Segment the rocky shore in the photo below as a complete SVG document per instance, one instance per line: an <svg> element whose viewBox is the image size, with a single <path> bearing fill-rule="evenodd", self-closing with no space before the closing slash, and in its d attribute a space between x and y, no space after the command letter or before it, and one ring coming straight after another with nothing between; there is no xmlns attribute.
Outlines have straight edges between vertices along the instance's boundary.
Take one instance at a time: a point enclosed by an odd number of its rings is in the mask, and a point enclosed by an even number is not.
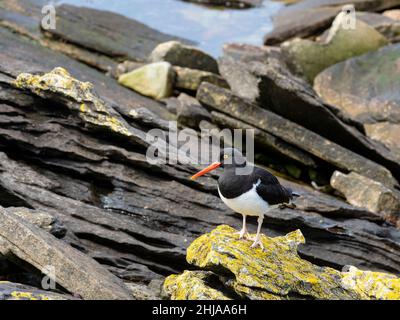
<svg viewBox="0 0 400 320"><path fill-rule="evenodd" d="M11 0L0 5L0 299L380 299L399 299L400 241L400 146L397 138L400 126L399 84L400 21L397 14L400 1L354 1L358 19L354 29L348 30L338 27L343 18L342 0L307 0L288 6L276 17L274 30L265 36L265 47L231 43L224 46L222 55L218 60L197 48L193 42L160 32L131 19L110 12L64 5L57 7L57 29L45 31L40 27L42 0ZM255 129L256 162L278 175L281 182L301 195L296 201L296 208L280 208L267 213L263 228L265 252L249 250L247 242L236 240L231 229L240 227L241 217L225 207L218 197L215 174L192 182L189 177L201 166L188 164L151 164L146 160L147 132L155 128L167 132L169 121L178 121L178 129L227 128ZM55 287L45 291L42 282L48 266L53 268ZM170 142L168 155L177 154L179 145ZM256 1L236 1L258 6Z"/></svg>

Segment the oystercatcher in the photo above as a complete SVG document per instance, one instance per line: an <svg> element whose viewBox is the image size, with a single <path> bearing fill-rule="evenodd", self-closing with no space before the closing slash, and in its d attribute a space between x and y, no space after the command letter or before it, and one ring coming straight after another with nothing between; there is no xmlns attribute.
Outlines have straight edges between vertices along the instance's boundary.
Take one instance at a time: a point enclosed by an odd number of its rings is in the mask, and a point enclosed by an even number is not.
<svg viewBox="0 0 400 320"><path fill-rule="evenodd" d="M263 221L264 215L267 211L286 203L292 204L292 199L300 195L281 185L276 177L266 170L248 163L246 159L241 152L233 148L224 148L220 154L219 161L213 163L204 169L195 174L190 178L193 180L219 167L225 168L218 181L218 191L221 199L227 206L236 212L242 214L243 218L243 227L239 233L239 239L248 238L254 241L251 247L253 248L259 246L263 249L263 245L260 239L260 233ZM258 216L258 225L256 237L253 240L249 238L246 226L246 216ZM239 173L238 169L246 167L247 174Z"/></svg>

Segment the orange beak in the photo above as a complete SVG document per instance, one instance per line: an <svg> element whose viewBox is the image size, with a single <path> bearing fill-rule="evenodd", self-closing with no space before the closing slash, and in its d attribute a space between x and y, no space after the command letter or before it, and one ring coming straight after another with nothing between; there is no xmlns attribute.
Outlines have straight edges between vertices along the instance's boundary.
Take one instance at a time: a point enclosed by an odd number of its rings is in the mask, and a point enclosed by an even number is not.
<svg viewBox="0 0 400 320"><path fill-rule="evenodd" d="M215 162L213 163L204 169L200 171L191 177L191 180L194 180L199 177L211 171L212 171L221 166L221 162Z"/></svg>

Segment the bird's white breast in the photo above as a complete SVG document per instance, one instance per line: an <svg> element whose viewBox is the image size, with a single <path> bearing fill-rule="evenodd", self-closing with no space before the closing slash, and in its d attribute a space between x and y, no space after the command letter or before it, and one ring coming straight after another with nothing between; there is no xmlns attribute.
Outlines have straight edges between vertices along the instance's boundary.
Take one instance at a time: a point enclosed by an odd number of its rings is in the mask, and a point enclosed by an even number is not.
<svg viewBox="0 0 400 320"><path fill-rule="evenodd" d="M236 212L240 213L244 215L257 216L263 215L269 207L268 203L259 196L256 190L257 185L260 183L260 179L250 190L235 198L229 199L225 198L221 193L218 187L218 190L220 197L225 204L230 208Z"/></svg>

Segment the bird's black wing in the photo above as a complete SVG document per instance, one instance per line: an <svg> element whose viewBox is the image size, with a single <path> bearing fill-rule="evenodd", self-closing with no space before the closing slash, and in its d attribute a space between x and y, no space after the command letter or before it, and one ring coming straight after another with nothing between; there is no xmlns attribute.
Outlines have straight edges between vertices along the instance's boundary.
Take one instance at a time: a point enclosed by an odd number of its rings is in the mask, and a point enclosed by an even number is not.
<svg viewBox="0 0 400 320"><path fill-rule="evenodd" d="M292 191L286 188L281 185L276 177L272 174L266 170L261 168L255 167L254 170L254 175L257 180L261 180L256 189L257 193L266 201L267 201L269 205L273 205L283 203L288 203L292 197Z"/></svg>

